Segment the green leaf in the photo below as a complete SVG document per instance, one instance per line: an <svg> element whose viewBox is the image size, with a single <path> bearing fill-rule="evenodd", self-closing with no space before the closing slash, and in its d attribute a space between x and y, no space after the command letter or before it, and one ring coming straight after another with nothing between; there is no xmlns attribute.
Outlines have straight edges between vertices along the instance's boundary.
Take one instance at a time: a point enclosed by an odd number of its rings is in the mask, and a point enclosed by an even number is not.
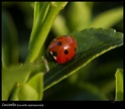
<svg viewBox="0 0 125 109"><path fill-rule="evenodd" d="M45 22L41 22L41 20L38 21L36 26L35 27L36 27L38 28L34 28L34 26L33 27L31 35L30 43L29 48L28 56L26 62L31 62L35 61L37 57L38 57L40 53L44 43L50 30L55 19L59 12L66 6L67 2L49 2L49 6L50 5L48 10L47 13L43 13L47 15L46 16L44 15L45 16L44 21ZM40 14L38 15L40 16L41 11L36 15ZM45 8L44 12L46 10ZM39 10L41 10L40 8ZM40 18L42 17L40 17L38 17Z"/></svg>
<svg viewBox="0 0 125 109"><path fill-rule="evenodd" d="M43 94L43 73L41 72L37 74L31 78L28 82L28 83L32 88L36 90L38 95L38 99L36 100L42 100Z"/></svg>
<svg viewBox="0 0 125 109"><path fill-rule="evenodd" d="M76 38L78 45L77 54L74 59L73 59L69 62L61 65L57 64L47 73L46 72L44 80L45 82L45 90L51 87L59 82L64 79L76 72L80 69L82 68L94 59L103 54L113 49L122 45L123 45L123 34L119 32L117 32L113 29L109 29L97 28L99 29L89 28L91 29L86 29L79 32L76 32L70 35L73 36L75 38Z"/></svg>
<svg viewBox="0 0 125 109"><path fill-rule="evenodd" d="M11 101L15 101L19 100L18 95L20 88L19 82L18 81L14 87L11 92L12 92L9 96L8 100Z"/></svg>
<svg viewBox="0 0 125 109"><path fill-rule="evenodd" d="M96 17L94 18L90 26L88 27L105 27L103 28L111 27L117 23L121 20L123 19L123 9L121 6L120 8L116 8L116 9L109 10L100 14Z"/></svg>
<svg viewBox="0 0 125 109"><path fill-rule="evenodd" d="M119 69L121 68L117 69L115 76L116 80L116 98L115 99L120 101L123 100L123 93L124 95L123 91L124 93L123 88L123 69Z"/></svg>
<svg viewBox="0 0 125 109"><path fill-rule="evenodd" d="M29 76L29 73L33 70L37 68L39 68L38 64L32 64L26 63L28 64L20 65L12 66L8 68L3 68L2 71L2 100L8 100L10 96L11 92L12 94L14 90L17 90L14 88L18 88L14 86L18 83L21 84L26 82Z"/></svg>
<svg viewBox="0 0 125 109"><path fill-rule="evenodd" d="M22 84L19 91L18 96L19 100L23 101L27 101L26 100L28 101L31 100L29 101L34 100L38 100L38 94L36 90L28 84Z"/></svg>

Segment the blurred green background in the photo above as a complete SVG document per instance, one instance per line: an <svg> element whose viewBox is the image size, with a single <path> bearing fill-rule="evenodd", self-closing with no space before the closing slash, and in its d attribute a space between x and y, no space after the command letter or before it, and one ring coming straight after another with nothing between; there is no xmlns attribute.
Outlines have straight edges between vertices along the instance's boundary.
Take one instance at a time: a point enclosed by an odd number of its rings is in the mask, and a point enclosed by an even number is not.
<svg viewBox="0 0 125 109"><path fill-rule="evenodd" d="M78 73L77 73L62 81L58 84L45 91L43 100L98 100L114 100L115 98L115 76L114 76L117 69L118 68L123 68L123 46L118 48L117 48L106 53L101 56L93 61L89 64L83 69L79 70ZM23 63L25 60L27 56L28 50L28 44L31 31L32 27L33 17L33 3L31 2L2 2L2 43L5 47L4 51L2 51L2 53L8 51L8 49L10 50L5 59L8 57L11 57L9 61L8 62L8 66L12 64ZM61 12L57 17L51 30L49 34L50 37L51 35L51 39L47 39L46 44L45 42L46 48L51 40L55 37L59 35L63 35L86 28L90 28L93 20L95 18L99 15L109 10L116 9L122 7L123 7L123 2L69 2L67 5ZM108 20L114 20L112 19L105 19L105 22L100 23L98 27L113 28L117 30L115 31L123 32L123 17L122 17L115 21L111 24L108 23L106 26L104 26ZM19 59L18 61L18 57L19 55Z"/></svg>

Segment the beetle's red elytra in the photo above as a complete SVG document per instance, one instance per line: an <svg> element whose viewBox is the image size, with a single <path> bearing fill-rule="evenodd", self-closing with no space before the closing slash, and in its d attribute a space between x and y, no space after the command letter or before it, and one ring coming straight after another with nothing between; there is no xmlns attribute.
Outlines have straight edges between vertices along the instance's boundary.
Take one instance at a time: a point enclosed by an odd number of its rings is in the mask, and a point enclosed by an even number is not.
<svg viewBox="0 0 125 109"><path fill-rule="evenodd" d="M48 47L48 51L49 53L57 63L61 64L65 63L69 61L75 56L77 47L77 43L75 39L71 36L67 36L69 35L65 36L61 36L54 39L52 41L49 45Z"/></svg>

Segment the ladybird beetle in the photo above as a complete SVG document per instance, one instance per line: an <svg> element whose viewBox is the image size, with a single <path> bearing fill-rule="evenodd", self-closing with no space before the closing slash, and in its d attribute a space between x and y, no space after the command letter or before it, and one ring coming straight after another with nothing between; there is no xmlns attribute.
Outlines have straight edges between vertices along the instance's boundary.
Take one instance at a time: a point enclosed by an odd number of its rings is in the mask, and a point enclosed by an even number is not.
<svg viewBox="0 0 125 109"><path fill-rule="evenodd" d="M72 37L67 35L68 36L61 36L54 39L52 41L48 47L48 51L49 53L57 63L61 64L65 63L69 61L75 56L76 52L77 44L76 40Z"/></svg>

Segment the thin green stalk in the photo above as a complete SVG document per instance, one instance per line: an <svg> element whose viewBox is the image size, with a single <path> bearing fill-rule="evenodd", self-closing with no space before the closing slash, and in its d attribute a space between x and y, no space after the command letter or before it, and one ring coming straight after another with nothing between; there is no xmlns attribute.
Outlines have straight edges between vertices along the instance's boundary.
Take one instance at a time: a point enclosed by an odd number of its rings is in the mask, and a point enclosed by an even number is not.
<svg viewBox="0 0 125 109"><path fill-rule="evenodd" d="M45 41L50 30L55 19L57 15L61 10L62 9L66 6L67 2L51 2L50 5L50 7L47 14L45 19L43 23L42 24L38 22L39 29L33 38L30 43L29 50L29 52L26 62L33 62L38 56Z"/></svg>
<svg viewBox="0 0 125 109"><path fill-rule="evenodd" d="M30 44L34 36L35 38L37 31L38 30L40 25L42 25L42 23L43 23L46 10L49 4L48 2L43 2L42 4L38 2L35 2L34 5L34 16L33 25L30 38L29 47L30 45Z"/></svg>

